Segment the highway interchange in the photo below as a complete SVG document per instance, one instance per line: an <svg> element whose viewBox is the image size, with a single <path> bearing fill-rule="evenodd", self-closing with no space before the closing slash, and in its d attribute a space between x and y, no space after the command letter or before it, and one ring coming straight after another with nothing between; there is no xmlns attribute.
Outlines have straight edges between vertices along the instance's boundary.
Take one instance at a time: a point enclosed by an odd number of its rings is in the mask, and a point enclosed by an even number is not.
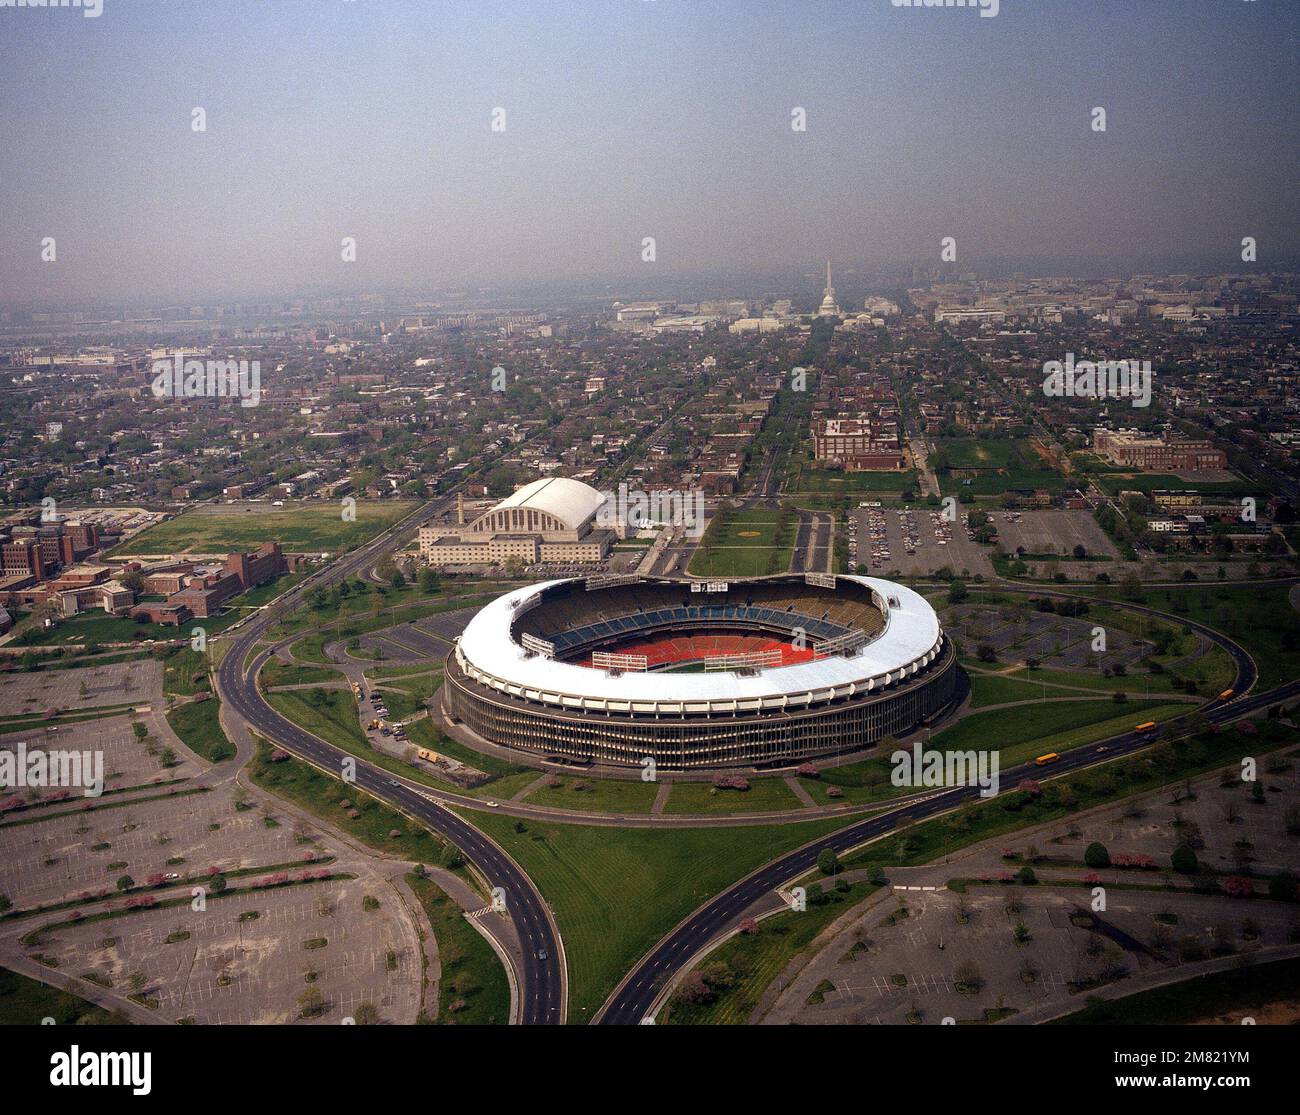
<svg viewBox="0 0 1300 1115"><path fill-rule="evenodd" d="M361 548L304 581L226 635L231 640L218 671L218 691L224 702L262 736L332 774L339 775L344 759L354 758L356 785L423 824L460 850L492 887L502 887L524 954L523 970L515 973L518 984L518 1021L524 1024L556 1024L565 1021L567 984L561 941L551 912L530 879L501 847L421 790L317 738L272 710L257 689L256 673L272 651L264 648L244 671L243 662L276 622L298 606L307 589L367 571L404 536L446 510L451 498L447 496L426 505ZM672 930L628 973L594 1020L601 1024L636 1024L649 1020L662 988L753 902L813 869L818 852L829 846L841 854L911 823L955 808L976 794L978 788L963 786L903 802L897 808L851 824L769 863L713 898ZM1258 673L1251 657L1233 641L1195 621L1177 619L1223 648L1234 659L1236 698L1229 702L1213 701L1197 709L1212 723L1231 720L1300 694L1300 680L1261 694L1250 694ZM1151 744L1148 735L1131 730L1097 745L1067 752L1051 766L1053 777L1129 754ZM1009 785L1044 772L1032 763L1001 772ZM1068 596L1067 592L998 584L997 590ZM1158 609L1126 603L1125 608L1160 617Z"/></svg>

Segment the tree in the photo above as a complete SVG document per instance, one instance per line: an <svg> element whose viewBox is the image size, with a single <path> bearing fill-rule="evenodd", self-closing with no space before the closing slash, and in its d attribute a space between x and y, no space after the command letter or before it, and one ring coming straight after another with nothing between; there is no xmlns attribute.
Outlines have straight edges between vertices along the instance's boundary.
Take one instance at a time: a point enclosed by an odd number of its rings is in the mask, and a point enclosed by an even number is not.
<svg viewBox="0 0 1300 1115"><path fill-rule="evenodd" d="M132 877L128 874L124 874L116 880L116 886L117 890L124 892L134 887L135 883Z"/></svg>
<svg viewBox="0 0 1300 1115"><path fill-rule="evenodd" d="M313 986L307 988L298 996L297 1000L301 1017L309 1018L318 1016L324 1010L324 997L319 988Z"/></svg>
<svg viewBox="0 0 1300 1115"><path fill-rule="evenodd" d="M359 1003L352 1017L356 1025L377 1025L380 1021L380 1016L378 1010L373 1003L367 1001Z"/></svg>
<svg viewBox="0 0 1300 1115"><path fill-rule="evenodd" d="M1270 878L1268 885L1269 897L1277 901L1294 902L1300 896L1296 876L1289 871L1283 870Z"/></svg>
<svg viewBox="0 0 1300 1115"><path fill-rule="evenodd" d="M834 849L827 847L818 852L817 865L823 875L834 875L840 868L838 857Z"/></svg>
<svg viewBox="0 0 1300 1115"><path fill-rule="evenodd" d="M966 585L961 580L953 580L949 587L949 604L958 604L963 602L969 597L969 592Z"/></svg>
<svg viewBox="0 0 1300 1115"><path fill-rule="evenodd" d="M1181 874L1188 875L1194 875L1199 867L1196 853L1185 843L1176 847L1171 856L1171 864L1174 870Z"/></svg>
<svg viewBox="0 0 1300 1115"><path fill-rule="evenodd" d="M1087 846L1084 855L1084 864L1090 868L1097 869L1109 867L1111 862L1107 848L1102 843L1095 841Z"/></svg>

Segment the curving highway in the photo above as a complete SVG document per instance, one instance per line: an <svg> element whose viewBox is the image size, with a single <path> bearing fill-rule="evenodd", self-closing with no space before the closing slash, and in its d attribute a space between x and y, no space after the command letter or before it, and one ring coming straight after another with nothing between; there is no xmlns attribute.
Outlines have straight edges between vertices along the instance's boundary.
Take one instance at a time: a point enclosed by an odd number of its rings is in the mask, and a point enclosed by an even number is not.
<svg viewBox="0 0 1300 1115"><path fill-rule="evenodd" d="M325 742L278 714L263 698L256 685L257 672L272 651L264 649L244 672L243 663L254 646L280 618L294 608L308 589L330 583L371 567L401 536L444 511L449 501L444 498L421 508L361 548L289 590L270 607L237 626L217 673L217 692L225 704L268 740L335 775L345 758L356 759L356 785L428 827L458 848L492 886L504 889L507 912L511 915L523 949L524 963L519 973L519 1021L524 1024L557 1024L565 1021L566 987L559 936L549 910L529 878L505 851L455 814L375 766Z"/></svg>
<svg viewBox="0 0 1300 1115"><path fill-rule="evenodd" d="M699 908L661 940L622 981L594 1020L598 1025L637 1024L650 1017L662 988L686 965L757 899L815 868L818 853L828 846L840 854L886 835L903 826L950 810L977 796L978 787L960 786L905 804L822 837L762 867ZM1114 759L1151 745L1151 736L1131 730L1106 740L1100 753L1097 744L1065 752L1051 767L1053 777ZM1300 694L1300 680L1260 694L1212 701L1196 708L1213 724L1232 720ZM1172 617L1203 634L1231 654L1237 670L1234 688L1238 694L1247 694L1257 679L1256 663L1242 647L1209 627L1180 617ZM1030 762L1000 772L1005 784L1014 785L1026 778L1043 778L1043 769ZM1125 605L1160 617L1165 614L1144 606Z"/></svg>

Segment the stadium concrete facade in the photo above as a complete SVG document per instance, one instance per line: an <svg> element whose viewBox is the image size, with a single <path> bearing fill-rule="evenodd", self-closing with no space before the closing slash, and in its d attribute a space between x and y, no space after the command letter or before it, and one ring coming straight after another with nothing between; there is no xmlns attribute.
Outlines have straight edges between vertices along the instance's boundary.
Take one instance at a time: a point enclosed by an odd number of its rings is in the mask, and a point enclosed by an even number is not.
<svg viewBox="0 0 1300 1115"><path fill-rule="evenodd" d="M781 766L868 749L887 736L901 736L941 715L953 702L957 678L955 653L928 601L907 587L876 578L811 574L722 582L689 582L629 577L554 580L510 592L485 606L469 623L448 657L442 705L448 720L488 742L542 759L638 767L649 756L662 771Z"/></svg>

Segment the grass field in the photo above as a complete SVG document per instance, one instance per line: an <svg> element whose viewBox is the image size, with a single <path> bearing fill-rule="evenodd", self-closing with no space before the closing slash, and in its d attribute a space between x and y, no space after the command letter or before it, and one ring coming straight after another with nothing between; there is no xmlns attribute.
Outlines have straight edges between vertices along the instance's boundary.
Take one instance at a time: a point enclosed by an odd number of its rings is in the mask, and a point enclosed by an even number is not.
<svg viewBox="0 0 1300 1115"><path fill-rule="evenodd" d="M255 756L247 769L253 782L267 791L287 799L373 848L417 863L436 864L441 862L447 847L445 843L426 829L362 791L322 772L306 763L290 757L279 762L271 761L272 747L259 738ZM472 875L462 866L455 872L472 883ZM389 835L394 829L401 834L395 837ZM352 809L359 815L349 816Z"/></svg>
<svg viewBox="0 0 1300 1115"><path fill-rule="evenodd" d="M1026 444L1021 440L1006 438L946 438L937 439L935 449L946 456L950 467L960 469L1004 469L1009 467L1018 448Z"/></svg>
<svg viewBox="0 0 1300 1115"><path fill-rule="evenodd" d="M266 700L277 712L325 741L355 753L369 752L369 748L359 722L357 705L351 691L313 689L309 690L272 692L266 695Z"/></svg>
<svg viewBox="0 0 1300 1115"><path fill-rule="evenodd" d="M179 705L165 715L172 729L188 748L209 761L215 763L233 758L237 752L222 730L219 719L220 702L214 698L202 702Z"/></svg>
<svg viewBox="0 0 1300 1115"><path fill-rule="evenodd" d="M362 544L414 509L417 502L405 500L357 502L355 521L343 521L339 503L313 500L288 503L283 507L260 504L202 505L154 526L120 545L109 557L142 554L223 554L251 550L268 541L278 541L285 552L327 552L336 554Z"/></svg>
<svg viewBox="0 0 1300 1115"><path fill-rule="evenodd" d="M38 1026L47 1018L52 1019L56 1025L129 1025L129 1019L114 1012L110 1012L72 994L39 982L5 968L0 968L0 1025Z"/></svg>
<svg viewBox="0 0 1300 1115"><path fill-rule="evenodd" d="M1250 966L1199 976L1173 985L1140 992L1111 1001L1096 1001L1081 1010L1054 1021L1048 1025L1186 1025L1219 1019L1227 1015L1240 1013L1254 1017L1264 1015L1270 1004L1300 998L1300 957L1269 962L1257 961Z"/></svg>
<svg viewBox="0 0 1300 1115"><path fill-rule="evenodd" d="M568 777L559 777L560 786L554 787L543 785L522 799L532 805L605 813L649 813L659 787L656 783L627 780L602 780Z"/></svg>
<svg viewBox="0 0 1300 1115"><path fill-rule="evenodd" d="M710 525L690 564L690 573L699 576L717 576L761 575L772 572L784 572L789 568L797 529L797 516L787 512L783 520L774 511L752 510L748 511L730 511Z"/></svg>
<svg viewBox="0 0 1300 1115"><path fill-rule="evenodd" d="M1085 700L1031 704L1019 709L974 713L932 736L926 749L959 750L997 748L1002 770L1052 750L1059 752L1129 730L1141 720L1163 720L1188 712L1192 705L1131 700L1122 706L1109 701ZM877 802L916 791L913 787L896 787L889 781L892 769L887 752L872 758L822 770L819 779L800 779L818 804ZM828 797L827 788L836 785L843 795L837 799Z"/></svg>
<svg viewBox="0 0 1300 1115"><path fill-rule="evenodd" d="M617 829L575 825L527 822L519 834L511 817L477 815L473 823L488 833L516 859L554 909L565 944L570 978L570 1022L585 1025L627 970L672 926L718 891L767 861L844 824L843 819L776 826L698 829Z"/></svg>
<svg viewBox="0 0 1300 1115"><path fill-rule="evenodd" d="M786 784L783 778L750 779L750 789L746 791L716 788L709 783L680 781L674 783L665 807L665 813L701 814L799 809L803 805Z"/></svg>
<svg viewBox="0 0 1300 1115"><path fill-rule="evenodd" d="M187 646L176 650L164 660L164 691L167 696L190 696L202 691L210 691L207 657L203 654L196 652Z"/></svg>
<svg viewBox="0 0 1300 1115"><path fill-rule="evenodd" d="M1224 633L1247 649L1258 664L1260 688L1271 688L1300 676L1300 615L1289 603L1287 585L1216 585L1200 587L1148 590L1143 594L1144 602L1153 607L1201 622Z"/></svg>
<svg viewBox="0 0 1300 1115"><path fill-rule="evenodd" d="M440 966L438 1024L479 1025L491 1024L504 1025L509 1020L510 992L508 980L500 960L491 946L463 915L461 908L442 890L431 881L411 873L406 879L428 916L436 942Z"/></svg>
<svg viewBox="0 0 1300 1115"><path fill-rule="evenodd" d="M1256 489L1242 481L1214 482L1186 480L1171 474L1119 474L1112 473L1096 477L1098 483L1107 494L1116 495L1122 490L1137 491L1147 494L1155 490L1191 490L1212 495L1247 495L1255 493Z"/></svg>
<svg viewBox="0 0 1300 1115"><path fill-rule="evenodd" d="M918 473L915 469L849 472L821 469L802 464L789 476L785 492L799 495L858 496L877 494L892 494L918 490Z"/></svg>
<svg viewBox="0 0 1300 1115"><path fill-rule="evenodd" d="M259 675L260 681L267 687L347 681L345 677L340 671L327 668L307 666L285 665L272 656L263 666Z"/></svg>

